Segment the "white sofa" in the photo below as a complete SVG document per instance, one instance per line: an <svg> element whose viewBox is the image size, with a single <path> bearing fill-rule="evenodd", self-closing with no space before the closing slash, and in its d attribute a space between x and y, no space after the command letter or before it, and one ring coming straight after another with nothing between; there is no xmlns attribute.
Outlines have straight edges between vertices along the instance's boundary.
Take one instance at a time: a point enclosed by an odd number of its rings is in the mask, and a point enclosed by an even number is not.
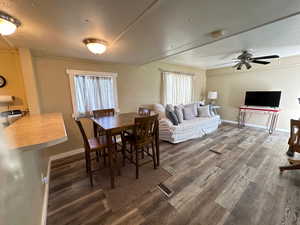
<svg viewBox="0 0 300 225"><path fill-rule="evenodd" d="M163 118L159 120L159 136L161 140L164 140L173 143L179 143L188 140L201 137L202 136L217 130L221 122L220 117L219 115L216 115L212 117L197 117L191 120L185 120L180 124L176 126L172 124L172 123L169 119L165 118Z"/></svg>

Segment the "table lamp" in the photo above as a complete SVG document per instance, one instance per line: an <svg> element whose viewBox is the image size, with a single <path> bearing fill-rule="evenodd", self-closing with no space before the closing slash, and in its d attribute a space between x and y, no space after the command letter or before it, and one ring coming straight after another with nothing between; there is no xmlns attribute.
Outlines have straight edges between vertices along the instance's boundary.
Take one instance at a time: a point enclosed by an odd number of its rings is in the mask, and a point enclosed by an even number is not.
<svg viewBox="0 0 300 225"><path fill-rule="evenodd" d="M210 104L213 105L214 105L215 101L218 97L218 92L216 91L209 91L208 93L208 97L206 97L210 100Z"/></svg>

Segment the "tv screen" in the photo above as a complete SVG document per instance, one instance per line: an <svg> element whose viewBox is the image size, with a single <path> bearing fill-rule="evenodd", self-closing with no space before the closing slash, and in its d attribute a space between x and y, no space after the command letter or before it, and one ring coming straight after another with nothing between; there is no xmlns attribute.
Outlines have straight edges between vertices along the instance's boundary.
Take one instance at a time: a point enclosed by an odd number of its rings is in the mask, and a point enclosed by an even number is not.
<svg viewBox="0 0 300 225"><path fill-rule="evenodd" d="M245 105L248 106L255 106L274 107L279 107L281 94L281 91L248 91L246 92L245 101Z"/></svg>

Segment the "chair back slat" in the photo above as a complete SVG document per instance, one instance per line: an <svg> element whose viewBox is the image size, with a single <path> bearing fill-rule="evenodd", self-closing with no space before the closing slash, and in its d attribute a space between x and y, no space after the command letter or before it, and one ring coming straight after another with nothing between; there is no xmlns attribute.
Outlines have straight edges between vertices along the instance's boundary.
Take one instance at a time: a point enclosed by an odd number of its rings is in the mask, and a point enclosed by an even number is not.
<svg viewBox="0 0 300 225"><path fill-rule="evenodd" d="M96 117L110 116L114 116L115 114L115 109L111 108L112 109L107 109L93 110L93 116Z"/></svg>
<svg viewBox="0 0 300 225"><path fill-rule="evenodd" d="M138 114L144 116L150 116L151 114L151 109L146 108L142 107L139 107L138 110Z"/></svg>
<svg viewBox="0 0 300 225"><path fill-rule="evenodd" d="M81 122L79 119L75 119L75 121L78 126L84 142L85 148L89 150L90 148L89 144L88 139L85 132Z"/></svg>
<svg viewBox="0 0 300 225"><path fill-rule="evenodd" d="M151 140L154 137L156 130L158 122L158 115L152 115L154 116L140 117L135 118L135 125L133 131L134 136L137 142L147 142Z"/></svg>

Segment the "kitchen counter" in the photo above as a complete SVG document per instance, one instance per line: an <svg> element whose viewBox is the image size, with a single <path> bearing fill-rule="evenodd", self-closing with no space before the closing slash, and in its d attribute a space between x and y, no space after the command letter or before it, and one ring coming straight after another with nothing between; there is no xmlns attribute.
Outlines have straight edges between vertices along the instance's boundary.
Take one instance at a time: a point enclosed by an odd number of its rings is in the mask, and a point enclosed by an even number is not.
<svg viewBox="0 0 300 225"><path fill-rule="evenodd" d="M12 124L4 129L4 133L8 139L9 143L9 148L12 149L27 150L42 149L64 142L68 140L66 132L63 118L61 113L48 113L50 114L31 115L27 115L16 121Z"/></svg>

